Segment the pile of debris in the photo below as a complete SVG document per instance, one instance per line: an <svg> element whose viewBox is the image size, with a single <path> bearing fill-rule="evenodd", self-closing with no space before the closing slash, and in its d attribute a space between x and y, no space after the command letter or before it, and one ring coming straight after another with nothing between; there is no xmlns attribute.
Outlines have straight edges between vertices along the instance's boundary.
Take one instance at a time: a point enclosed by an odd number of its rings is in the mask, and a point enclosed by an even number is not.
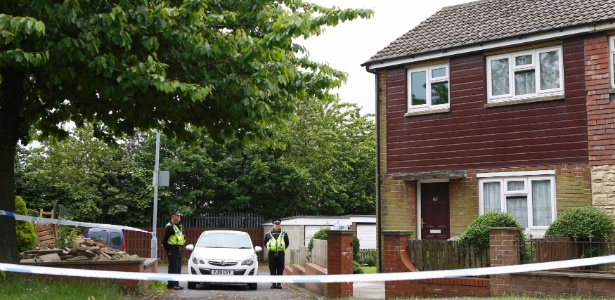
<svg viewBox="0 0 615 300"><path fill-rule="evenodd" d="M35 263L42 262L65 261L87 261L110 260L129 260L139 258L138 255L130 255L123 251L111 249L105 244L94 241L88 238L79 238L75 240L74 247L70 248L66 247L61 249L57 248L52 248L32 250L26 251L20 254L22 263Z"/></svg>

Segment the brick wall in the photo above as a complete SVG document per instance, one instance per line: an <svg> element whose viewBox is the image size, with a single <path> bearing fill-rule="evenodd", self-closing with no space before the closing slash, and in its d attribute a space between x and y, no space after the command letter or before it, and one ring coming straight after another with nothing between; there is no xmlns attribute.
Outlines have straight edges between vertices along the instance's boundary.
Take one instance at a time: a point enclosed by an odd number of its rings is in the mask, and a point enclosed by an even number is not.
<svg viewBox="0 0 615 300"><path fill-rule="evenodd" d="M584 49L585 59L585 77L587 93L588 125L589 157L589 161L592 168L592 205L599 207L615 218L615 101L610 100L610 94L615 94L615 90L610 87L609 48L607 35L603 35L585 39Z"/></svg>
<svg viewBox="0 0 615 300"><path fill-rule="evenodd" d="M516 168L508 168L473 170L466 171L466 178L450 180L450 211L451 237L460 236L478 215L478 184L477 173L511 172L517 172L543 170L555 170L556 185L557 212L559 216L568 208L588 205L592 205L592 173L589 165L564 164L563 165L539 166ZM417 214L416 199L416 181L408 181L396 180L386 177L382 186L382 216L383 230L416 230L416 218ZM615 214L615 167L608 171L594 173L596 176L608 181L608 186L601 190L605 192L601 199L611 199L604 204L608 206L608 210ZM596 189L594 182L594 194Z"/></svg>
<svg viewBox="0 0 615 300"><path fill-rule="evenodd" d="M489 297L488 279L482 278L448 278L446 279L385 281L385 294L386 298L429 297ZM407 246L408 238L412 235L412 231L383 231L384 239L384 263L383 272L387 273L406 272L417 272L409 258L407 251Z"/></svg>
<svg viewBox="0 0 615 300"><path fill-rule="evenodd" d="M491 296L522 296L527 297L538 296L542 297L549 296L569 296L615 297L615 291L612 287L615 282L615 275L611 274L581 273L577 272L538 272L492 275L490 281ZM517 243L519 230L512 228L491 228L490 233L490 261L492 267L518 264L519 258Z"/></svg>
<svg viewBox="0 0 615 300"><path fill-rule="evenodd" d="M587 93L588 127L589 157L589 161L591 166L608 165L615 165L615 101L609 101L609 94L610 87L609 78L609 66L608 39L606 35L603 35L585 39L584 51L585 59L585 81Z"/></svg>
<svg viewBox="0 0 615 300"><path fill-rule="evenodd" d="M329 230L327 240L327 274L353 274L353 249L352 245L353 237L356 233L356 231L343 230ZM326 296L329 298L342 298L351 297L353 293L353 282L336 282L334 283L327 283L326 288Z"/></svg>

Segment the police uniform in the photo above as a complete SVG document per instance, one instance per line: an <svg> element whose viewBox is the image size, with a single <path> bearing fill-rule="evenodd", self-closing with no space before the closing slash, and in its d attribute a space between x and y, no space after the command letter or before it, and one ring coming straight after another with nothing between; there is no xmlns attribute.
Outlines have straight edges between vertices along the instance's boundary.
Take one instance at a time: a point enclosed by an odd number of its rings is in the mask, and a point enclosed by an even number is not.
<svg viewBox="0 0 615 300"><path fill-rule="evenodd" d="M162 242L169 262L168 269L168 274L181 274L182 247L185 243L185 237L183 234L181 225L179 225L179 220L175 225L172 221L167 224L165 228ZM167 288L172 288L178 290L183 289L183 287L179 285L179 281L168 281ZM177 208L170 213L172 217L175 215L181 217L182 215Z"/></svg>
<svg viewBox="0 0 615 300"><path fill-rule="evenodd" d="M265 234L264 241L265 246L268 250L268 257L269 263L270 275L275 276L279 276L283 275L284 271L285 261L285 251L289 245L289 239L287 233L279 228L279 230L275 230L275 225L273 229ZM281 283L272 283L271 289L275 289L273 288L282 289ZM272 224L277 225L281 223L281 219L274 219Z"/></svg>

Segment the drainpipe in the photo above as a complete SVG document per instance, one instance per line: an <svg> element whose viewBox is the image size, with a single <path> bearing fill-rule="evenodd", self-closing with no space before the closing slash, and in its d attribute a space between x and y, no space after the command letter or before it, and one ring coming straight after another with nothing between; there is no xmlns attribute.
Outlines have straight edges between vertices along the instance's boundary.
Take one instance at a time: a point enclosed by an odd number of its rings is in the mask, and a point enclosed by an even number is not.
<svg viewBox="0 0 615 300"><path fill-rule="evenodd" d="M376 115L376 168L376 195L377 217L377 248L379 252L378 257L378 273L382 273L383 269L383 262L382 255L383 257L382 244L382 220L381 191L382 185L380 155L381 144L380 137L380 115L381 111L380 102L380 96L379 74L377 71L371 70L366 66L367 71L375 75L375 81L376 91L375 95Z"/></svg>

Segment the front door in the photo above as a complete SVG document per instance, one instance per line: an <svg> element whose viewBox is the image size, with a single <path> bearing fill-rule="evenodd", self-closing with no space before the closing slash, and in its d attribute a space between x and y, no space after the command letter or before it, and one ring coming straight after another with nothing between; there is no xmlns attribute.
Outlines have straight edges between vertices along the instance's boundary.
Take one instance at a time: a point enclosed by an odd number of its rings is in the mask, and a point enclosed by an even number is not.
<svg viewBox="0 0 615 300"><path fill-rule="evenodd" d="M421 239L446 239L450 238L450 217L449 194L449 182L437 182L433 183L421 183Z"/></svg>

